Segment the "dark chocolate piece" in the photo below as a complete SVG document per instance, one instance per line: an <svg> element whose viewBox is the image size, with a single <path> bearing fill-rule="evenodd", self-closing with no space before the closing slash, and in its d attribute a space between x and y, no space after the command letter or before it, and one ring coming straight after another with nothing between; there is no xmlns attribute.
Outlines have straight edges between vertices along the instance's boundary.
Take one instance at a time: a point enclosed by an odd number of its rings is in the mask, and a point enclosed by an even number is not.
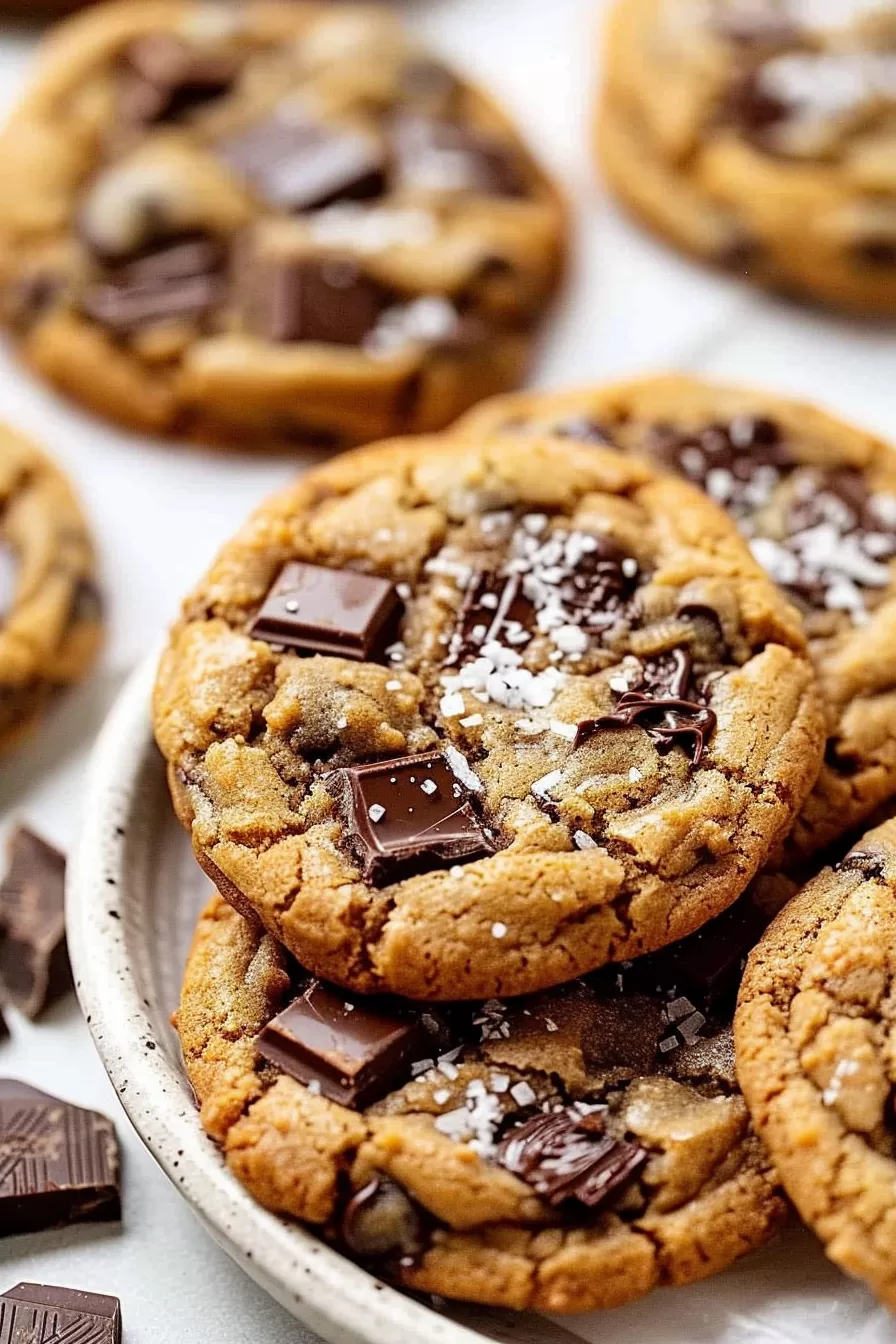
<svg viewBox="0 0 896 1344"><path fill-rule="evenodd" d="M881 879L885 876L886 870L884 855L858 850L853 850L833 866L835 871L854 871L861 874L867 879Z"/></svg>
<svg viewBox="0 0 896 1344"><path fill-rule="evenodd" d="M521 643L523 633L528 641L534 628L535 610L533 603L522 591L522 577L516 573L505 577L499 572L486 570L474 575L464 594L450 642L446 665L455 665L477 656L482 646L493 640L515 643L519 631Z"/></svg>
<svg viewBox="0 0 896 1344"><path fill-rule="evenodd" d="M13 1080L1 1080L0 1085L0 1236L27 1233L76 1222L117 1221L121 1217L118 1148L112 1123L102 1115L69 1104Z"/></svg>
<svg viewBox="0 0 896 1344"><path fill-rule="evenodd" d="M423 1025L408 1013L385 1001L349 998L313 980L306 990L264 1027L254 1043L262 1056L305 1085L314 1087L327 1097L353 1110L362 1110L405 1082L415 1061L429 1057L432 1047Z"/></svg>
<svg viewBox="0 0 896 1344"><path fill-rule="evenodd" d="M377 1176L352 1197L344 1211L341 1228L343 1238L350 1251L364 1260L418 1255L423 1246L423 1226L419 1209L401 1187L387 1177Z"/></svg>
<svg viewBox="0 0 896 1344"><path fill-rule="evenodd" d="M422 115L408 113L397 117L393 129L393 144L399 177L402 183L412 188L437 191L465 191L488 195L519 196L524 188L521 166L505 144L495 137L452 122Z"/></svg>
<svg viewBox="0 0 896 1344"><path fill-rule="evenodd" d="M326 775L326 785L337 800L345 825L347 841L359 863L363 880L373 885L384 885L433 868L485 856L493 852L495 847L485 833L470 804L468 794L439 751L430 753L347 767Z"/></svg>
<svg viewBox="0 0 896 1344"><path fill-rule="evenodd" d="M288 117L281 113L218 142L215 150L234 171L244 178L267 203L277 209L298 212L319 209L338 201L370 199L382 195L385 188L385 156L383 147L375 140L354 130L320 122L303 113Z"/></svg>
<svg viewBox="0 0 896 1344"><path fill-rule="evenodd" d="M0 1296L0 1344L121 1344L121 1317L120 1304L117 1298L63 1287L25 1283L20 1283Z"/></svg>
<svg viewBox="0 0 896 1344"><path fill-rule="evenodd" d="M637 1142L616 1139L606 1133L603 1122L597 1114L580 1115L573 1107L561 1112L537 1116L510 1132L498 1148L498 1160L505 1168L523 1179L553 1207L573 1199L591 1210L601 1205L635 1173L648 1157L646 1151Z"/></svg>
<svg viewBox="0 0 896 1344"><path fill-rule="evenodd" d="M359 661L376 661L394 636L401 611L401 602L391 581L351 570L333 569L294 561L286 564L275 581L249 630L250 636L305 653L339 656Z"/></svg>
<svg viewBox="0 0 896 1344"><path fill-rule="evenodd" d="M614 447L612 436L606 428L597 422L583 415L571 417L554 427L552 432L559 437L574 439L583 443Z"/></svg>
<svg viewBox="0 0 896 1344"><path fill-rule="evenodd" d="M374 330L382 314L392 303L393 295L381 285L364 274L354 261L306 257L293 260L261 262L253 271L247 272L243 305L247 326L265 339L277 343L305 341L341 345L360 345Z"/></svg>
<svg viewBox="0 0 896 1344"><path fill-rule="evenodd" d="M110 271L105 279L89 286L82 297L81 306L88 316L117 334L127 334L149 325L181 319L194 320L205 316L219 306L226 294L226 284L222 271L224 256L221 246L212 239L189 239L175 242Z"/></svg>
<svg viewBox="0 0 896 1344"><path fill-rule="evenodd" d="M8 845L8 868L0 888L0 1002L12 1005L31 1019L71 988L71 975L66 946L64 910L65 858L61 853L25 827L20 826L13 832Z"/></svg>
<svg viewBox="0 0 896 1344"><path fill-rule="evenodd" d="M688 697L688 688L691 683L691 655L683 649L674 649L668 654L642 661L642 687L620 694L613 712L579 724L574 742L574 748L581 746L602 729L641 727L651 736L660 752L666 752L677 744L689 750L694 765L699 764L705 751L706 742L716 727L716 715L705 703Z"/></svg>
<svg viewBox="0 0 896 1344"><path fill-rule="evenodd" d="M767 418L741 415L724 424L713 424L691 431L660 425L655 426L647 442L647 450L665 465L703 489L740 522L748 519L766 503L781 480L798 466L781 435L779 427Z"/></svg>
<svg viewBox="0 0 896 1344"><path fill-rule="evenodd" d="M125 49L118 87L118 112L123 121L137 125L149 125L173 120L228 92L239 71L239 60L231 54L204 52L173 34L157 32L136 39Z"/></svg>

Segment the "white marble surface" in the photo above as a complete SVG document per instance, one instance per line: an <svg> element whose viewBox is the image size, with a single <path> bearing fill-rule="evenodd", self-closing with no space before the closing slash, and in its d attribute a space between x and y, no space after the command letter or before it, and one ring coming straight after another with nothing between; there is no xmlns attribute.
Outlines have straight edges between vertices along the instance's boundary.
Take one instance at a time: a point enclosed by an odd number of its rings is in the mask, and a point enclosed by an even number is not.
<svg viewBox="0 0 896 1344"><path fill-rule="evenodd" d="M874 428L896 434L896 332L821 318L748 291L676 257L622 218L593 179L588 150L591 88L598 62L594 0L420 0L403 6L410 22L447 56L491 85L517 114L537 148L563 179L575 204L575 256L567 291L546 337L536 380L547 387L674 366L757 382L816 398ZM110 601L111 635L101 671L58 710L41 738L1 765L0 802L4 826L20 813L65 847L77 831L80 784L91 738L125 674L162 632L184 589L260 496L290 476L296 464L167 446L116 432L83 415L36 384L0 348L0 416L45 442L72 473L89 508L101 544L104 580ZM73 1000L58 1006L38 1027L14 1019L12 1041L0 1045L0 1074L18 1076L114 1115L124 1150L125 1214L122 1229L79 1228L32 1238L0 1240L0 1287L29 1278L118 1293L123 1300L128 1344L180 1344L183 1340L233 1344L251 1337L275 1344L306 1344L308 1334L253 1286L210 1241L146 1153L116 1103ZM747 1342L846 1338L878 1344L892 1333L880 1314L866 1311L863 1290L839 1280L799 1237L788 1245L816 1290L799 1333L785 1335L756 1298L757 1274L749 1275ZM26 78L35 36L22 28L0 28L0 105L11 103ZM715 1341L712 1290L707 1285L675 1295L687 1327L681 1339ZM629 1310L613 1316L613 1339L638 1344L647 1336ZM607 1338L606 1319L573 1327L592 1340Z"/></svg>

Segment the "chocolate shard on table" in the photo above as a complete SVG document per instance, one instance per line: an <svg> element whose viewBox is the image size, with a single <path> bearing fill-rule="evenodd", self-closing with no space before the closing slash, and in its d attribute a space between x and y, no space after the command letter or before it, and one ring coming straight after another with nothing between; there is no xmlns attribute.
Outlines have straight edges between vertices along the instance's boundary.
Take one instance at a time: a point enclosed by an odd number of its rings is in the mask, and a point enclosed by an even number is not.
<svg viewBox="0 0 896 1344"><path fill-rule="evenodd" d="M350 570L332 569L293 560L286 564L279 574L249 629L249 634L270 644L305 653L338 656L358 661L377 661L394 637L402 608L401 601L391 581Z"/></svg>
<svg viewBox="0 0 896 1344"><path fill-rule="evenodd" d="M118 1147L112 1123L102 1115L64 1102L15 1080L0 1080L0 1236L29 1233L77 1222L119 1221L121 1215Z"/></svg>
<svg viewBox="0 0 896 1344"><path fill-rule="evenodd" d="M368 199L381 195L385 188L385 149L375 138L348 127L325 125L298 111L290 115L281 113L233 134L215 145L216 153L270 205L277 209L298 212L319 209L339 201Z"/></svg>
<svg viewBox="0 0 896 1344"><path fill-rule="evenodd" d="M607 1133L599 1114L581 1114L572 1107L564 1111L539 1115L510 1131L499 1147L498 1160L506 1169L525 1180L543 1198L556 1207L572 1199L592 1210L602 1204L638 1170L647 1158L647 1151L636 1142L616 1138Z"/></svg>
<svg viewBox="0 0 896 1344"><path fill-rule="evenodd" d="M345 825L348 842L360 867L363 880L374 885L387 884L430 869L490 855L495 847L473 810L467 792L439 751L348 767L328 773L324 783L336 800Z"/></svg>
<svg viewBox="0 0 896 1344"><path fill-rule="evenodd" d="M340 345L360 345L374 331L382 313L392 304L393 296L384 287L364 274L355 262L347 259L300 257L260 262L247 276L243 289L243 307L247 327L265 339L276 343L305 342Z"/></svg>
<svg viewBox="0 0 896 1344"><path fill-rule="evenodd" d="M121 1320L120 1301L115 1297L63 1287L23 1282L0 1295L0 1344L121 1344Z"/></svg>
<svg viewBox="0 0 896 1344"><path fill-rule="evenodd" d="M13 1006L30 1018L35 1018L44 1008L67 992L71 986L71 974L66 945L64 910L65 858L60 852L25 827L19 826L12 834L8 847L8 868L0 887L0 1002Z"/></svg>
<svg viewBox="0 0 896 1344"><path fill-rule="evenodd" d="M359 1111L394 1090L410 1077L413 1062L432 1056L432 1042L422 1023L389 1001L348 997L316 980L261 1031L255 1042L258 1053L294 1078L345 1106Z"/></svg>

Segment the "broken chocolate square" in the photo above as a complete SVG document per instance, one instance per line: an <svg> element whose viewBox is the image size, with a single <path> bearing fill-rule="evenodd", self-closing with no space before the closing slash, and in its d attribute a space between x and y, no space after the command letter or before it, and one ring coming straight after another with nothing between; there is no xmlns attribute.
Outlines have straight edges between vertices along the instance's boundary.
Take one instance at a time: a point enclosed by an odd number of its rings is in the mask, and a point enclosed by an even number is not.
<svg viewBox="0 0 896 1344"><path fill-rule="evenodd" d="M0 1236L27 1233L83 1221L116 1221L121 1217L118 1148L112 1123L98 1113L71 1105L14 1080L0 1080Z"/></svg>
<svg viewBox="0 0 896 1344"><path fill-rule="evenodd" d="M429 1055L432 1047L423 1025L408 1013L384 1001L351 999L315 980L307 989L262 1029L255 1042L258 1053L297 1080L350 1109L361 1110L395 1089L410 1077L412 1063Z"/></svg>
<svg viewBox="0 0 896 1344"><path fill-rule="evenodd" d="M425 754L353 766L332 772L324 781L338 803L346 829L347 839L358 861L363 880L374 885L384 885L433 868L488 855L495 850L469 803L469 796L439 751Z"/></svg>
<svg viewBox="0 0 896 1344"><path fill-rule="evenodd" d="M597 1114L581 1114L572 1107L564 1111L535 1117L509 1133L498 1148L498 1160L504 1167L530 1184L540 1196L555 1207L572 1198L590 1209L596 1208L631 1177L646 1160L647 1152L637 1142L611 1137Z"/></svg>
<svg viewBox="0 0 896 1344"><path fill-rule="evenodd" d="M61 1344L64 1340L72 1344L121 1344L121 1322L120 1301L114 1297L62 1287L21 1282L0 1296L0 1344Z"/></svg>
<svg viewBox="0 0 896 1344"><path fill-rule="evenodd" d="M243 306L247 326L262 338L275 343L306 342L340 345L360 345L375 329L381 315L391 304L393 296L381 285L364 274L353 260L302 258L262 261L252 270L246 272Z"/></svg>
<svg viewBox="0 0 896 1344"><path fill-rule="evenodd" d="M303 653L339 656L358 661L376 661L393 637L401 611L401 602L393 584L387 580L350 570L335 569L294 561L284 565L249 630L250 636Z"/></svg>
<svg viewBox="0 0 896 1344"><path fill-rule="evenodd" d="M319 209L338 201L367 199L381 195L385 186L385 159L383 147L373 138L355 130L322 123L303 113L281 114L255 124L217 143L216 151L232 169L245 179L269 205L277 209L297 212Z"/></svg>
<svg viewBox="0 0 896 1344"><path fill-rule="evenodd" d="M8 869L0 888L0 1002L10 1004L30 1018L36 1017L46 1005L61 997L72 985L66 944L64 910L65 858L61 853L25 827L20 826L13 833L8 844Z"/></svg>

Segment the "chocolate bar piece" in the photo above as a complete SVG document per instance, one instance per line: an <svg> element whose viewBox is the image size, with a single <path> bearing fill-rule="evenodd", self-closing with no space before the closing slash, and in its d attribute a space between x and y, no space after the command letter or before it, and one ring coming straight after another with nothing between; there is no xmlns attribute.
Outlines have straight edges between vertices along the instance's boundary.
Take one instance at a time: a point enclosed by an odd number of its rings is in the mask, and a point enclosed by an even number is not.
<svg viewBox="0 0 896 1344"><path fill-rule="evenodd" d="M72 985L65 936L64 907L65 858L60 852L25 827L18 827L12 834L8 848L8 869L0 888L0 1003L10 1004L30 1018L36 1017L45 1006L62 996Z"/></svg>
<svg viewBox="0 0 896 1344"><path fill-rule="evenodd" d="M393 300L390 292L362 272L353 260L306 258L261 262L254 273L248 273L244 310L248 327L267 340L278 343L307 342L341 345L360 345L373 331L381 315Z"/></svg>
<svg viewBox="0 0 896 1344"><path fill-rule="evenodd" d="M24 1283L20 1283L0 1296L0 1344L64 1344L121 1344L121 1319L120 1304L117 1298L63 1287Z"/></svg>
<svg viewBox="0 0 896 1344"><path fill-rule="evenodd" d="M379 885L405 878L413 873L490 854L495 848L473 811L467 793L439 751L355 766L331 772L324 781L339 803L350 844L359 863L364 881Z"/></svg>
<svg viewBox="0 0 896 1344"><path fill-rule="evenodd" d="M219 244L211 239L187 239L158 249L109 273L107 278L90 286L81 299L83 312L118 335L127 335L151 324L182 320L198 320L218 306L223 299L226 287L221 271L223 252Z"/></svg>
<svg viewBox="0 0 896 1344"><path fill-rule="evenodd" d="M648 1154L637 1142L614 1138L605 1132L603 1122L597 1114L582 1115L569 1110L537 1116L510 1132L498 1149L498 1160L507 1169L529 1183L541 1197L555 1207L573 1199L591 1209L598 1207L644 1163Z"/></svg>
<svg viewBox="0 0 896 1344"><path fill-rule="evenodd" d="M112 1123L98 1113L71 1105L14 1080L0 1080L0 1236L33 1232L81 1221L117 1221L121 1217L118 1148Z"/></svg>
<svg viewBox="0 0 896 1344"><path fill-rule="evenodd" d="M392 1091L410 1076L412 1062L430 1056L433 1046L422 1024L384 1004L362 999L350 999L314 980L282 1013L266 1025L255 1041L259 1053L302 1083L345 1106L359 1111Z"/></svg>
<svg viewBox="0 0 896 1344"><path fill-rule="evenodd" d="M289 562L281 571L250 628L250 636L306 653L328 654L360 661L375 660L391 640L401 611L401 602L393 585L387 580L349 570L339 570L298 562Z"/></svg>

